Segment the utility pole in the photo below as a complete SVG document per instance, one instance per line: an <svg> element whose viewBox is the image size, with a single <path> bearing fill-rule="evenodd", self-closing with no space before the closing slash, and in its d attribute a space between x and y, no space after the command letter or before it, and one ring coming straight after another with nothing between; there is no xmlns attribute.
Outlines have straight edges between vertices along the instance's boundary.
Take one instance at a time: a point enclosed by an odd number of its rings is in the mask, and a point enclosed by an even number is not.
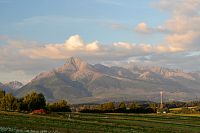
<svg viewBox="0 0 200 133"><path fill-rule="evenodd" d="M160 109L163 109L163 91L160 91L160 99L161 97L160 102Z"/></svg>

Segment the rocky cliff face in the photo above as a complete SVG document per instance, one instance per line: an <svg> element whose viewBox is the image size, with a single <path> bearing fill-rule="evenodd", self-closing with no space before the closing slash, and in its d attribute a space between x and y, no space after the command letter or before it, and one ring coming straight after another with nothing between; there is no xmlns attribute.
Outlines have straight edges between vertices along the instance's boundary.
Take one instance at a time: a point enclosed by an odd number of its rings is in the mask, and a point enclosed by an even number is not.
<svg viewBox="0 0 200 133"><path fill-rule="evenodd" d="M159 99L159 91L164 91L166 95L166 100L178 100L187 99L195 97L200 94L200 73L188 73L178 70L174 70L161 67L149 67L133 65L128 66L124 67L115 66L111 67L105 66L100 64L94 65L89 64L79 58L72 57L67 60L63 66L47 72L44 72L35 77L32 81L17 91L17 95L21 96L31 91L36 91L44 93L47 99L65 99L75 103L86 102L93 102L106 99L123 99L123 98L131 100L150 100L155 101Z"/></svg>

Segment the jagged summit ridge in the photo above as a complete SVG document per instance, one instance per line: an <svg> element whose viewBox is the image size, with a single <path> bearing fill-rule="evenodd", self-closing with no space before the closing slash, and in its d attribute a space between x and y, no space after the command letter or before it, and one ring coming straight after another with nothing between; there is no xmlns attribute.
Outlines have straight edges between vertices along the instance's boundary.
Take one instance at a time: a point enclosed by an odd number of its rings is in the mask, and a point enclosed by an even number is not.
<svg viewBox="0 0 200 133"><path fill-rule="evenodd" d="M65 64L57 70L62 72L63 71L69 70L67 71L80 71L86 69L88 69L90 66L87 62L78 57L71 57L67 59Z"/></svg>
<svg viewBox="0 0 200 133"><path fill-rule="evenodd" d="M57 73L63 73L70 74L77 73L81 73L89 69L91 69L91 66L85 61L78 57L69 57L71 58L67 58L65 64L62 66L54 69L50 71L40 73L40 74L35 77L32 81L37 80L43 79L44 78L53 76Z"/></svg>
<svg viewBox="0 0 200 133"><path fill-rule="evenodd" d="M11 82L4 84L9 87L10 87L10 88L15 90L20 89L23 85L21 82L17 81L11 81Z"/></svg>

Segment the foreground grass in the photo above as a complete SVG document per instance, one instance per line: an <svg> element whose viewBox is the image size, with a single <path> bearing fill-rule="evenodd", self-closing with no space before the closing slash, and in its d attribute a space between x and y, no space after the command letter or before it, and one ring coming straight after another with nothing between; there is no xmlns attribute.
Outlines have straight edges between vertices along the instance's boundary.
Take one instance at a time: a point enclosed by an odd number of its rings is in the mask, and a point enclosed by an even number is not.
<svg viewBox="0 0 200 133"><path fill-rule="evenodd" d="M62 133L70 132L75 133L79 132L83 133L85 132L98 133L107 132L122 133L139 132L150 133L155 132L188 133L200 133L200 116L196 116L174 115L170 114L162 115L152 114L148 115L140 114L94 114L72 113L54 113L46 115L34 115L18 113L8 112L0 112L0 132L7 129L7 132L36 132L34 131L43 132L64 132Z"/></svg>

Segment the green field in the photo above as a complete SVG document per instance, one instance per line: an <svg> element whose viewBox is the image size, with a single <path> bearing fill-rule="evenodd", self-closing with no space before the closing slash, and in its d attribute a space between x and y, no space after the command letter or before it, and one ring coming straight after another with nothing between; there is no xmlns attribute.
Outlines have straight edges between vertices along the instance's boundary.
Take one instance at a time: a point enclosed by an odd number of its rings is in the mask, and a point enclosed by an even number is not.
<svg viewBox="0 0 200 133"><path fill-rule="evenodd" d="M94 114L72 113L56 113L45 115L35 115L18 113L10 112L0 112L0 132L20 132L18 133L25 132L61 132L65 133L67 132L78 133L76 132L85 133L89 133L87 132L94 133L92 132L98 133L107 132L122 133L126 132L129 133L140 132L143 133L166 132L195 133L200 133L200 116L196 115L197 116L174 115L170 114L161 115L153 114L111 114Z"/></svg>

